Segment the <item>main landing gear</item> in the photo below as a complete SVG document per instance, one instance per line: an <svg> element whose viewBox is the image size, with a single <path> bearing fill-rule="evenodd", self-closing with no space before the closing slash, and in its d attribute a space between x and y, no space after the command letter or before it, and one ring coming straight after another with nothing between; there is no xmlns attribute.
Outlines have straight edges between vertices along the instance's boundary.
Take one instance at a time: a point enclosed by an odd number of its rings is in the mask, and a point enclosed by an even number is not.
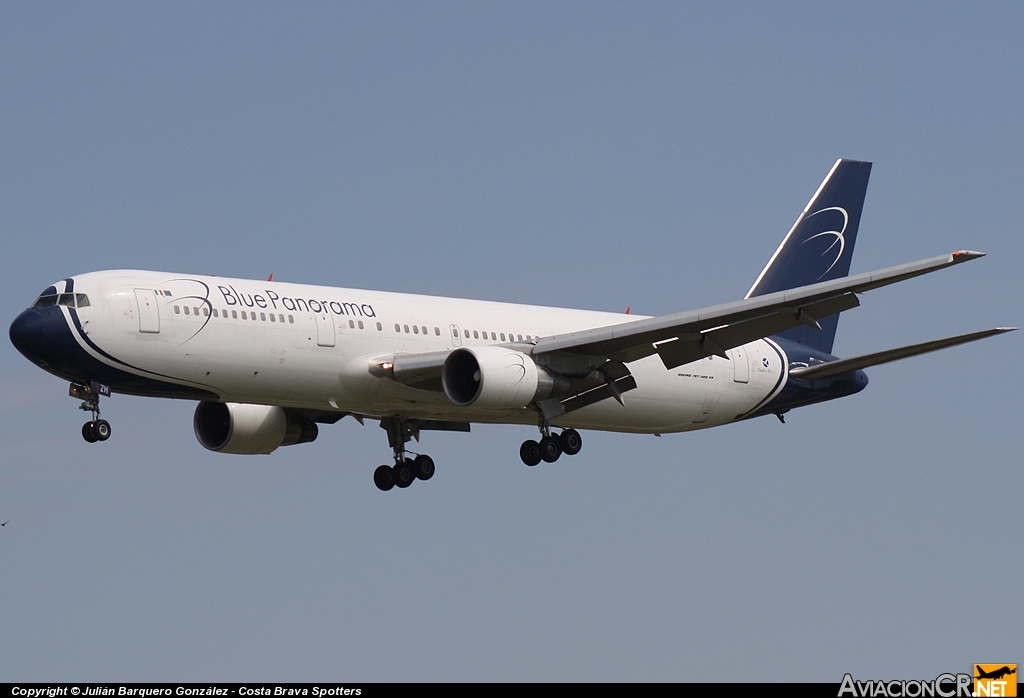
<svg viewBox="0 0 1024 698"><path fill-rule="evenodd" d="M374 472L373 479L376 486L384 492L396 487L404 489L410 486L415 479L428 480L434 475L435 466L431 457L422 453L412 458L406 451L405 444L413 438L418 438L418 430L411 428L407 422L398 418L386 418L381 420L381 427L387 431L390 445L394 453L394 466L380 465Z"/></svg>
<svg viewBox="0 0 1024 698"><path fill-rule="evenodd" d="M100 441L106 441L111 436L111 425L105 420L100 418L99 393L93 391L90 387L72 383L69 390L69 396L84 399L78 408L92 413L92 419L84 424L82 428L82 435L86 442L93 443Z"/></svg>
<svg viewBox="0 0 1024 698"><path fill-rule="evenodd" d="M539 442L531 440L524 441L520 449L520 457L527 466L535 466L543 460L548 463L554 463L563 454L570 456L578 454L582 447L582 439L579 433L574 429L566 429L556 436L552 435L548 425L541 425L542 437Z"/></svg>

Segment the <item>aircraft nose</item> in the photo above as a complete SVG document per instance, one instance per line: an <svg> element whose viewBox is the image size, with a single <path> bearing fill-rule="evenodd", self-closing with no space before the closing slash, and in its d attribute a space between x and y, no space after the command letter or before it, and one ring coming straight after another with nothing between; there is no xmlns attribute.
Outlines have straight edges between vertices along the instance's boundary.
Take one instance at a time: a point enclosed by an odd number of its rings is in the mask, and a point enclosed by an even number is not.
<svg viewBox="0 0 1024 698"><path fill-rule="evenodd" d="M21 313L14 321L10 327L9 334L12 343L21 353L30 358L37 354L44 344L45 340L45 320L39 312L29 309Z"/></svg>

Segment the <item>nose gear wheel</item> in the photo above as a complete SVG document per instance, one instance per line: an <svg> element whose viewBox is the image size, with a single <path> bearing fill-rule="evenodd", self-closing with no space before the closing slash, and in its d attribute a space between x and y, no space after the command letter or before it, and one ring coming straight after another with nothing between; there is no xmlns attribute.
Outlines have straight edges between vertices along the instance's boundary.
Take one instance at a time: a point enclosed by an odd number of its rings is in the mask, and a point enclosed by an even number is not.
<svg viewBox="0 0 1024 698"><path fill-rule="evenodd" d="M105 441L111 437L111 427L108 421L100 418L99 393L93 391L91 387L72 383L69 389L69 396L84 399L78 408L92 413L92 419L84 424L82 428L82 436L87 443L94 443L98 441Z"/></svg>

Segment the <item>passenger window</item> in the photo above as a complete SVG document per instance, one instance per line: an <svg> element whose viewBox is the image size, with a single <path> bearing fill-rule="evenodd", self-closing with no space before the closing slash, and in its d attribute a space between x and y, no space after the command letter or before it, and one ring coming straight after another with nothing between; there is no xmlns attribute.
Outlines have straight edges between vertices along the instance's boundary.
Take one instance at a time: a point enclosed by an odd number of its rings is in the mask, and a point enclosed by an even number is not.
<svg viewBox="0 0 1024 698"><path fill-rule="evenodd" d="M190 310L188 306L184 307L184 314L186 315L190 315Z"/></svg>
<svg viewBox="0 0 1024 698"><path fill-rule="evenodd" d="M274 314L270 312L269 317L270 321L272 322L276 322L276 318Z"/></svg>
<svg viewBox="0 0 1024 698"><path fill-rule="evenodd" d="M470 332L467 328L467 330L464 330L464 335L467 340L470 336Z"/></svg>
<svg viewBox="0 0 1024 698"><path fill-rule="evenodd" d="M474 340L479 338L478 331L474 330L473 333Z"/></svg>
<svg viewBox="0 0 1024 698"><path fill-rule="evenodd" d="M380 322L376 322L376 327L378 331L382 331L382 325Z"/></svg>
<svg viewBox="0 0 1024 698"><path fill-rule="evenodd" d="M285 321L283 314L278 314L278 316L279 322L284 323Z"/></svg>
<svg viewBox="0 0 1024 698"><path fill-rule="evenodd" d="M422 328L422 332L424 335L428 334L428 331L426 326L423 326Z"/></svg>
<svg viewBox="0 0 1024 698"><path fill-rule="evenodd" d="M86 294L76 294L77 307L82 308L90 306L90 302Z"/></svg>
<svg viewBox="0 0 1024 698"><path fill-rule="evenodd" d="M242 312L241 310L241 319L246 320L248 319L247 314L247 312L243 310ZM187 307L186 309L186 315L187 313Z"/></svg>
<svg viewBox="0 0 1024 698"><path fill-rule="evenodd" d="M214 317L218 317L218 310L214 308L212 312L213 316Z"/></svg>
<svg viewBox="0 0 1024 698"><path fill-rule="evenodd" d="M209 309L208 308L204 306L202 311L204 316L205 317L209 317L210 313Z"/></svg>
<svg viewBox="0 0 1024 698"><path fill-rule="evenodd" d="M288 321L290 324L294 324L294 319L292 315L289 315L288 317Z"/></svg>
<svg viewBox="0 0 1024 698"><path fill-rule="evenodd" d="M232 309L231 314L233 319L237 319L238 318L237 311L233 310Z"/></svg>
<svg viewBox="0 0 1024 698"><path fill-rule="evenodd" d="M492 332L491 333L490 332L492 341L496 341L497 340L497 336L496 333Z"/></svg>
<svg viewBox="0 0 1024 698"><path fill-rule="evenodd" d="M505 334L503 333L501 333L500 336L501 341L505 341Z"/></svg>
<svg viewBox="0 0 1024 698"><path fill-rule="evenodd" d="M348 322L350 329L354 329L354 321L350 319Z"/></svg>
<svg viewBox="0 0 1024 698"><path fill-rule="evenodd" d="M362 330L363 328L364 330L364 324L361 320L359 321L358 322L358 328Z"/></svg>
<svg viewBox="0 0 1024 698"><path fill-rule="evenodd" d="M440 336L440 331L439 327L435 327L434 330L435 332L435 336Z"/></svg>
<svg viewBox="0 0 1024 698"><path fill-rule="evenodd" d="M409 334L410 330L408 325L404 325L404 332Z"/></svg>
<svg viewBox="0 0 1024 698"><path fill-rule="evenodd" d="M261 322L262 321L266 322L266 317L265 313L261 312L260 315Z"/></svg>
<svg viewBox="0 0 1024 698"><path fill-rule="evenodd" d="M518 336L517 334L518 341L523 341L523 337L520 333Z"/></svg>
<svg viewBox="0 0 1024 698"><path fill-rule="evenodd" d="M413 333L415 334L419 334L419 327L414 325L413 328Z"/></svg>
<svg viewBox="0 0 1024 698"><path fill-rule="evenodd" d="M400 333L401 332L401 328L399 324L396 323L395 325L395 329L396 333Z"/></svg>
<svg viewBox="0 0 1024 698"><path fill-rule="evenodd" d="M179 306L176 306L175 304L174 309L175 314L180 314L181 311L180 310Z"/></svg>

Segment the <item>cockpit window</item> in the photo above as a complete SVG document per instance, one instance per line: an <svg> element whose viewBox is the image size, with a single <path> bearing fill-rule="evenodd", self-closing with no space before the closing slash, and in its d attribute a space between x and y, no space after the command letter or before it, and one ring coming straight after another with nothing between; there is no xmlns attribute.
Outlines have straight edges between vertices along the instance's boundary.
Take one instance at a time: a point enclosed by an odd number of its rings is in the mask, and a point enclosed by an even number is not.
<svg viewBox="0 0 1024 698"><path fill-rule="evenodd" d="M49 307L59 305L72 308L76 307L81 308L91 306L87 294L73 294L67 293L63 294L49 293L44 293L33 304L32 308ZM51 292L51 289L46 290Z"/></svg>

